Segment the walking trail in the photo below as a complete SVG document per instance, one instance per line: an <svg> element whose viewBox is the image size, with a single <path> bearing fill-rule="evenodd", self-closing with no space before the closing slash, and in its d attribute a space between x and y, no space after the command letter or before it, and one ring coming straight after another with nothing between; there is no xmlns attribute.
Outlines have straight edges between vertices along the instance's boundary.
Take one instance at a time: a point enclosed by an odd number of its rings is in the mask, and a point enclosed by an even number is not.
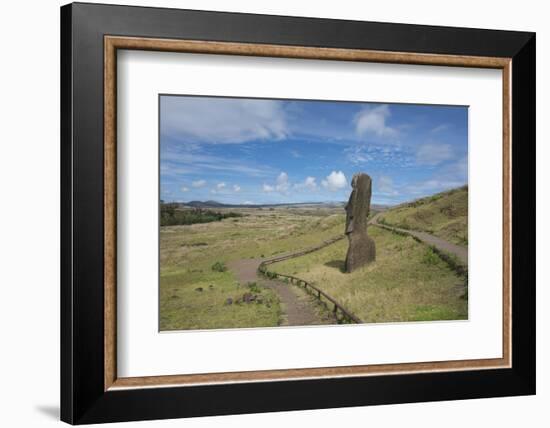
<svg viewBox="0 0 550 428"><path fill-rule="evenodd" d="M330 311L322 311L315 299L297 286L279 281L266 279L257 274L260 263L266 259L243 259L228 263L229 268L234 272L239 282L243 285L250 282L255 282L274 291L278 296L283 305L283 309L285 316L283 320L282 325L292 326L307 325L333 324L337 322Z"/></svg>
<svg viewBox="0 0 550 428"><path fill-rule="evenodd" d="M382 212L375 215L369 222L370 223L389 230L394 230L416 237L428 245L432 245L438 249L454 255L466 266L468 265L468 251L467 247L463 247L452 243L426 232L404 229L399 228L382 224L378 222L379 216L383 214Z"/></svg>
<svg viewBox="0 0 550 428"><path fill-rule="evenodd" d="M256 282L274 291L278 296L282 304L285 315L282 325L307 325L334 324L336 320L330 311L323 313L315 299L297 286L274 280L269 280L258 274L258 266L267 259L243 259L228 263L229 267L235 274L239 282L243 285L250 282ZM425 232L398 228L382 224L378 220L381 213L376 214L368 223L390 230L395 230L415 237L427 244L435 247L439 250L455 255L466 267L468 263L468 249Z"/></svg>

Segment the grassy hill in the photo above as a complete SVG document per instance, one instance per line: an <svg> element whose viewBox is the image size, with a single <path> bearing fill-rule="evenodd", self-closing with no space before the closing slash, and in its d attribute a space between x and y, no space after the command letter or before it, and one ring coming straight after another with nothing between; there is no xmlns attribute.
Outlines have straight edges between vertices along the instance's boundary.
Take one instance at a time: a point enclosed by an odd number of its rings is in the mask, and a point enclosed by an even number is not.
<svg viewBox="0 0 550 428"><path fill-rule="evenodd" d="M379 217L379 222L388 225L404 229L425 231L459 245L468 245L468 186L463 187L440 193L398 206L387 211Z"/></svg>
<svg viewBox="0 0 550 428"><path fill-rule="evenodd" d="M240 216L220 219L212 222L160 227L160 330L260 327L274 327L282 324L286 308L271 289L260 289L262 303L238 304L237 299L249 290L249 285L241 283L231 267L232 262L247 259L263 259L283 253L293 252L319 244L344 233L346 217L343 207L330 207L325 205L312 207L281 206L272 208L253 207L231 208L214 208L216 212L239 212ZM395 322L468 319L467 282L426 245L406 236L371 225L368 232L376 244L376 261L352 273L342 272L348 243L346 238L313 253L270 265L270 270L299 277L314 283L365 322ZM384 211L381 215L386 223L405 228L429 231L454 242L467 244L467 188L460 188ZM231 298L235 303L225 304Z"/></svg>
<svg viewBox="0 0 550 428"><path fill-rule="evenodd" d="M378 227L369 227L369 234L376 244L376 261L350 273L343 272L348 243L346 239L309 254L270 265L268 270L283 274L295 276L315 284L319 288L334 298L363 321L369 323L444 320L460 320L468 318L468 301L464 295L465 287L464 278L460 277L427 246L416 241L411 237L394 233Z"/></svg>

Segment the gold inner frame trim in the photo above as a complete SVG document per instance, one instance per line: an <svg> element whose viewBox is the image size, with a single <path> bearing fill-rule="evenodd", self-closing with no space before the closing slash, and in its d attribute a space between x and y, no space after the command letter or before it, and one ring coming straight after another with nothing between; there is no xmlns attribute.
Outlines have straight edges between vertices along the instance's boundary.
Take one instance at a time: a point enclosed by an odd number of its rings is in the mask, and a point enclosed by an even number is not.
<svg viewBox="0 0 550 428"><path fill-rule="evenodd" d="M228 383L290 380L320 378L357 377L361 376L503 368L511 367L511 272L511 187L512 183L511 156L511 58L506 58L412 53L261 44L105 36L104 41L104 390L118 389ZM502 358L411 363L271 370L121 378L117 377L116 354L117 331L116 316L116 264L117 244L116 191L117 187L116 150L116 127L117 49L139 50L288 58L426 65L486 68L501 69L503 86L503 287Z"/></svg>

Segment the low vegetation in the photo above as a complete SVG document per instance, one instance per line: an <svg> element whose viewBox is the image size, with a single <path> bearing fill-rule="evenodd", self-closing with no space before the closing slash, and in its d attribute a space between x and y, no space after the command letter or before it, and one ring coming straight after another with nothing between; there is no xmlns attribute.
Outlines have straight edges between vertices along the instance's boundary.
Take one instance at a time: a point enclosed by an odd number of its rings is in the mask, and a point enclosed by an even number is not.
<svg viewBox="0 0 550 428"><path fill-rule="evenodd" d="M215 262L212 266L211 269L216 272L225 272L227 269L225 263L221 262L217 261L219 262Z"/></svg>
<svg viewBox="0 0 550 428"><path fill-rule="evenodd" d="M175 273L161 276L161 299L160 324L161 330L208 329L260 327L276 326L280 323L282 309L278 298L272 290L256 285L250 288L248 284L238 284L230 272L215 272L211 270L195 269L185 273L184 277Z"/></svg>
<svg viewBox="0 0 550 428"><path fill-rule="evenodd" d="M235 212L223 212L200 208L180 208L179 204L169 203L162 203L160 209L160 222L161 226L188 225L220 221L227 218L235 218L242 217L242 214Z"/></svg>
<svg viewBox="0 0 550 428"><path fill-rule="evenodd" d="M232 262L244 259L264 259L313 246L343 233L346 216L342 207L286 208L230 208L236 216L227 216L223 208L215 209L225 216L211 222L164 226L160 230L160 330L171 330L258 327L274 327L285 323L285 308L274 291L258 283L238 283L232 269ZM343 239L320 250L300 257L269 265L271 271L295 276L313 283L365 322L394 322L468 319L467 274L452 266L453 259L415 240L409 236L370 226L368 231L376 242L377 258L375 262L350 274L343 272L348 240ZM395 208L383 214L385 221L401 228L426 230L455 242L467 243L467 189L463 188ZM201 209L199 216L206 215L212 209ZM175 208L174 212L194 210ZM452 232L453 223L457 228Z"/></svg>
<svg viewBox="0 0 550 428"><path fill-rule="evenodd" d="M386 211L379 218L380 223L404 229L423 231L433 234L456 244L466 246L468 242L468 186L462 187L404 204Z"/></svg>
<svg viewBox="0 0 550 428"><path fill-rule="evenodd" d="M465 296L465 278L459 275L430 248L416 241L411 237L398 234L380 228L370 227L369 232L376 244L377 257L375 262L351 273L343 273L347 244L346 240L342 240L321 250L299 257L270 265L270 270L299 277L314 284L335 299L365 322L391 322L468 319L468 305Z"/></svg>
<svg viewBox="0 0 550 428"><path fill-rule="evenodd" d="M237 282L233 273L229 268L232 261L243 259L270 257L277 254L315 245L342 232L345 220L341 209L319 209L303 210L279 208L272 210L263 210L252 208L238 209L241 216L203 224L164 226L160 231L160 330L171 330L252 327L270 327L280 325L284 320L284 309L273 291L256 284L251 286ZM258 294L257 289L261 289L262 297L251 302L241 302L245 293Z"/></svg>

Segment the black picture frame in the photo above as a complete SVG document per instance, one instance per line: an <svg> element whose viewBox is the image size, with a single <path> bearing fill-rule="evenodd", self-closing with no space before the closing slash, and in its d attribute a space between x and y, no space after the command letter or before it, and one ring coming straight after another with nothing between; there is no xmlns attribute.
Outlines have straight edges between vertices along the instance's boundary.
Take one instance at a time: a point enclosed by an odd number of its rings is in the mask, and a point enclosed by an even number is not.
<svg viewBox="0 0 550 428"><path fill-rule="evenodd" d="M73 424L78 424L356 406L535 394L535 115L535 33L275 16L76 3L61 7L61 420ZM103 115L104 35L109 35L359 49L436 54L505 57L512 59L512 368L443 372L264 382L104 391L104 258Z"/></svg>

